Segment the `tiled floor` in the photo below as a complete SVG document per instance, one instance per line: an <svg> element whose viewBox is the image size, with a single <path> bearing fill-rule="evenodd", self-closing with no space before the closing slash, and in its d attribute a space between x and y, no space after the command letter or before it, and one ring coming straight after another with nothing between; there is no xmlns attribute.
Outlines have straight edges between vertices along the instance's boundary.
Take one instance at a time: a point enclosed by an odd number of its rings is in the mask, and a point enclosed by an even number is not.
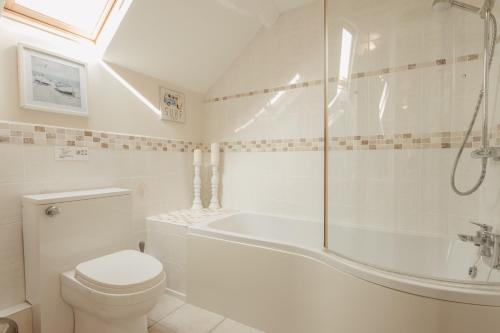
<svg viewBox="0 0 500 333"><path fill-rule="evenodd" d="M149 313L148 318L149 332L152 333L265 333L216 314L186 303L170 295L164 294L154 309Z"/></svg>

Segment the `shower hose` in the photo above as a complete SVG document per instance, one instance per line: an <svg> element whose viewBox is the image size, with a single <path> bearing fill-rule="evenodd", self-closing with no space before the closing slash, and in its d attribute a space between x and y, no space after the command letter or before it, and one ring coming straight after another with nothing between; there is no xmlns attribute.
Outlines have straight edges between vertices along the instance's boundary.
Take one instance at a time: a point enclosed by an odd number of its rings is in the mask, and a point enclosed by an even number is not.
<svg viewBox="0 0 500 333"><path fill-rule="evenodd" d="M482 184L485 179L488 161L488 157L481 157L481 173L475 185L471 188L469 190L463 191L457 188L456 181L456 171L461 157L471 135L475 123L485 96L484 86L481 90L476 104L474 113L460 148L455 158L450 179L451 181L451 186L454 192L459 195L464 196L474 193ZM486 49L488 62L487 71L490 71L495 50L496 47L497 25L496 19L494 15L490 13L488 22L489 26L489 34L488 38L489 44L487 50Z"/></svg>

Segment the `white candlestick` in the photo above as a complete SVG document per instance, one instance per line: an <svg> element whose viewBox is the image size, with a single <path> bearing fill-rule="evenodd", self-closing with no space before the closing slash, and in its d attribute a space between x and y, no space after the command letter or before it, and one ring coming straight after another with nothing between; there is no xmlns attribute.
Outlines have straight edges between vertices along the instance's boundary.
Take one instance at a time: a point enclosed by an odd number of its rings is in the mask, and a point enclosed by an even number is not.
<svg viewBox="0 0 500 333"><path fill-rule="evenodd" d="M194 168L194 178L193 182L194 192L194 197L192 206L191 210L199 210L203 209L201 198L201 184L200 169L200 165L195 165Z"/></svg>
<svg viewBox="0 0 500 333"><path fill-rule="evenodd" d="M212 166L217 165L219 165L219 144L217 143L212 143L211 146L211 164Z"/></svg>
<svg viewBox="0 0 500 333"><path fill-rule="evenodd" d="M218 165L213 163L212 167L211 188L211 199L209 207L211 209L219 209L221 208L219 203L218 196L219 177L218 170Z"/></svg>
<svg viewBox="0 0 500 333"><path fill-rule="evenodd" d="M193 160L193 165L196 166L201 166L202 162L202 153L200 149L196 149L195 151L194 149Z"/></svg>

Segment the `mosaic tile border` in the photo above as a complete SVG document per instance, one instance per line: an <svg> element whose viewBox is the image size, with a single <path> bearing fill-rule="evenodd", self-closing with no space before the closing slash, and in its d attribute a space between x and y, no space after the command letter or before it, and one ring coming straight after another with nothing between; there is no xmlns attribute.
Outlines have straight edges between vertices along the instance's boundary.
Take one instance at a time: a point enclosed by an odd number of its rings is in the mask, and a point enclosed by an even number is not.
<svg viewBox="0 0 500 333"><path fill-rule="evenodd" d="M207 103L222 102L228 100L240 98L244 97L248 97L265 94L285 91L292 90L300 88L306 88L321 85L324 81L320 79L318 80L306 81L304 82L288 85L271 88L267 88L259 90L248 92L240 93L233 95L206 99L204 102Z"/></svg>
<svg viewBox="0 0 500 333"><path fill-rule="evenodd" d="M30 145L70 146L118 150L144 151L185 152L191 152L195 149L202 148L203 144L182 140L175 140L153 137L101 131L31 124L14 122L0 121L0 143L6 143Z"/></svg>
<svg viewBox="0 0 500 333"><path fill-rule="evenodd" d="M113 150L172 152L192 152L196 149L201 149L205 152L210 152L210 146L206 144L187 141L100 131L12 122L0 121L0 144L5 143L26 145L71 146ZM418 149L442 149L459 148L466 133L465 131L444 131L446 132L384 134L360 136L338 136L329 138L328 149L333 151L344 150L395 150ZM321 136L314 138L266 139L259 139L243 141L228 141L220 142L220 152L285 152L308 151L324 151L324 140ZM478 148L481 140L479 131L474 131L468 141L466 148ZM490 135L490 144L500 146L500 123Z"/></svg>
<svg viewBox="0 0 500 333"><path fill-rule="evenodd" d="M328 149L332 151L369 150L398 150L421 149L458 149L460 146L466 133L465 131L445 131L420 134L412 133L402 133L381 135L330 137L328 144ZM269 139L242 141L220 142L220 148L221 152L286 152L309 151L323 151L324 147L324 140L320 137L315 138L279 139ZM468 141L466 148L479 148L481 139L479 131L474 131ZM490 137L490 144L500 146L500 125L497 125L496 130ZM205 151L209 151L209 147L204 147Z"/></svg>
<svg viewBox="0 0 500 333"><path fill-rule="evenodd" d="M393 73L408 71L416 69L428 68L438 66L456 63L460 63L474 61L479 59L480 54L471 54L448 59L442 58L427 62L407 64L403 66L382 68L370 71L354 73L351 75L351 79L357 79L382 75ZM324 82L321 80L314 80L288 85L240 93L232 95L220 97L209 98L205 100L205 103L211 103L227 101L228 100L265 94L287 91L302 88L306 88L320 85ZM337 78L329 78L329 82L335 82Z"/></svg>

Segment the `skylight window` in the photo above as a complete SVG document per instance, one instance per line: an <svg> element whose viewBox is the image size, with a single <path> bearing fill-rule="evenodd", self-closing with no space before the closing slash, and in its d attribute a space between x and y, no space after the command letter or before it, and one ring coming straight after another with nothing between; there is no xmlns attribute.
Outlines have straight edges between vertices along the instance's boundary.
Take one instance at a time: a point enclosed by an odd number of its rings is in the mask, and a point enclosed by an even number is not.
<svg viewBox="0 0 500 333"><path fill-rule="evenodd" d="M68 0L6 0L6 11L13 19L22 18L30 21L36 24L41 24L94 41L96 40L116 0L86 0L82 1Z"/></svg>

